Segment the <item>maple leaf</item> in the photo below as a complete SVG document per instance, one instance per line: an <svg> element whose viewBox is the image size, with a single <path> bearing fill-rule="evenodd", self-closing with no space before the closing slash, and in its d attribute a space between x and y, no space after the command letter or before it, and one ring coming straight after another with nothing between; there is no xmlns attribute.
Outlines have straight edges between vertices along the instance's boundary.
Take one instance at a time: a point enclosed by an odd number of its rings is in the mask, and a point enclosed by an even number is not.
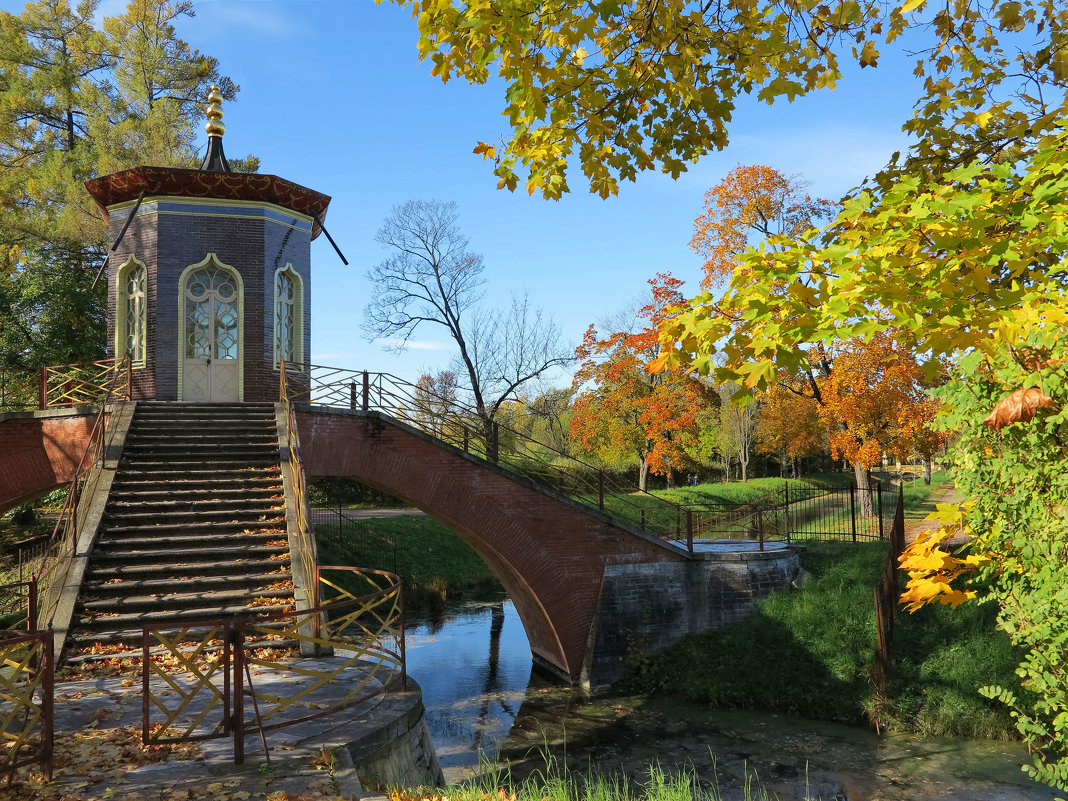
<svg viewBox="0 0 1068 801"><path fill-rule="evenodd" d="M985 419L984 423L994 430L999 431L1006 426L1016 422L1028 422L1033 419L1039 409L1048 408L1057 408L1057 403L1043 391L1037 387L1029 387L1015 390L999 402Z"/></svg>

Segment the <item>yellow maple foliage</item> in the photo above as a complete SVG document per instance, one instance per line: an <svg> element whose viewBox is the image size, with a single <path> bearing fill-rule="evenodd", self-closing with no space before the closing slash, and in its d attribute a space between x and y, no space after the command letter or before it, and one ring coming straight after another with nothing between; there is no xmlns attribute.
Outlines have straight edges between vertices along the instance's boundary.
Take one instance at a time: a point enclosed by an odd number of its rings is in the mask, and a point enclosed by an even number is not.
<svg viewBox="0 0 1068 801"><path fill-rule="evenodd" d="M908 583L900 599L908 611L913 612L936 601L954 608L977 596L974 590L954 587L953 582L971 575L993 560L990 554L970 554L960 557L948 550L950 539L961 532L970 502L961 506L950 504L937 504L937 510L925 519L941 523L938 528L929 532L922 532L906 547L899 559L900 567L908 573Z"/></svg>

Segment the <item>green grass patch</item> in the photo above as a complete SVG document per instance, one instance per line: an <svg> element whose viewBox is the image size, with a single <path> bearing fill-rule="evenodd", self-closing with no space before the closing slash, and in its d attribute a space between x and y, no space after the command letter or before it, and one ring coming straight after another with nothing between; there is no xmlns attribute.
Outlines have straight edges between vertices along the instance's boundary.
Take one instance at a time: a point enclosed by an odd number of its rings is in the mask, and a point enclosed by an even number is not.
<svg viewBox="0 0 1068 801"><path fill-rule="evenodd" d="M969 604L954 610L942 607L898 615L888 698L876 698L870 678L876 635L872 589L880 582L886 543L829 543L810 546L802 555L802 566L812 574L800 590L775 595L765 600L751 616L727 628L688 637L656 655L634 657L632 689L667 694L715 706L749 708L800 714L807 717L857 723L874 719L887 728L933 735L1011 738L1014 727L1007 710L982 698L976 690L987 683L1017 686L1013 673L1018 660L1005 635L994 628L992 609Z"/></svg>
<svg viewBox="0 0 1068 801"><path fill-rule="evenodd" d="M493 585L496 580L484 562L458 535L434 519L423 515L406 515L345 522L340 529L333 523L319 525L316 530L320 564L334 564L386 570L398 573L405 581L406 600L413 605L438 605L449 597L471 589Z"/></svg>

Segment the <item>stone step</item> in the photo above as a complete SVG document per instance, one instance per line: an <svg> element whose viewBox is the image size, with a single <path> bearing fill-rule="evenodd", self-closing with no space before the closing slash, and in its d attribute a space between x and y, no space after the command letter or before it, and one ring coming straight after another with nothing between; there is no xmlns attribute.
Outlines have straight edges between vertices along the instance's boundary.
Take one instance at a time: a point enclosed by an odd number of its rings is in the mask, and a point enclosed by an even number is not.
<svg viewBox="0 0 1068 801"><path fill-rule="evenodd" d="M175 487L175 482L157 482L155 488L150 488L146 482L139 486L129 485L118 490L113 489L109 499L109 504L114 503L116 507L139 504L171 504L211 502L227 502L271 500L283 504L282 484L272 485L266 482L259 486L219 487L213 482L202 482L200 486Z"/></svg>
<svg viewBox="0 0 1068 801"><path fill-rule="evenodd" d="M238 587L267 587L280 581L292 581L292 574L287 570L283 572L262 572L258 571L237 575L230 573L222 573L212 576L200 575L196 576L180 575L170 578L141 578L112 580L86 580L82 586L82 594L90 598L105 597L114 597L118 591L136 595L172 594L176 592L197 592L207 590L221 590ZM226 563L232 570L244 565L242 563Z"/></svg>
<svg viewBox="0 0 1068 801"><path fill-rule="evenodd" d="M263 498L258 500L235 499L231 500L213 499L170 501L137 504L117 503L108 506L105 513L105 525L110 529L112 525L122 527L134 525L153 526L164 524L243 521L259 521L264 517L273 520L286 516L282 499Z"/></svg>
<svg viewBox="0 0 1068 801"><path fill-rule="evenodd" d="M282 573L270 573L275 570L285 570L287 576L292 563L287 553L285 558L279 559L260 558L256 559L247 558L242 561L232 558L215 561L208 560L193 562L177 560L166 563L149 563L127 562L110 565L97 564L90 567L86 579L94 585L118 578L128 581L160 581L185 580L190 574L204 578L218 576L229 576L238 571L244 571L282 576ZM272 551L276 555L281 551Z"/></svg>
<svg viewBox="0 0 1068 801"><path fill-rule="evenodd" d="M164 535L156 533L136 534L102 540L97 544L94 553L102 559L114 558L115 554L140 552L147 557L158 551L195 550L201 552L213 552L221 548L229 548L240 545L248 547L269 547L281 550L288 549L287 534L283 530L230 534L223 538L210 532L177 532ZM285 545L269 545L268 543L285 541Z"/></svg>
<svg viewBox="0 0 1068 801"><path fill-rule="evenodd" d="M285 564L289 563L288 548L261 546L238 545L236 546L222 546L192 551L183 548L163 549L150 552L153 563L145 563L148 556L145 551L129 550L109 550L105 553L94 553L99 567L111 567L120 564L166 564L167 568L181 565L189 569L202 562L213 563L229 560L233 561L242 559L263 560L275 555L286 553ZM283 564L283 560L278 560L279 565ZM98 575L95 569L92 574Z"/></svg>
<svg viewBox="0 0 1068 801"><path fill-rule="evenodd" d="M222 608L227 606L246 605L258 598L281 599L292 598L293 591L292 587L272 589L268 584L260 587L157 594L125 594L108 597L101 597L78 603L81 610L79 622L98 619L94 616L100 614L109 617L148 612Z"/></svg>
<svg viewBox="0 0 1068 801"><path fill-rule="evenodd" d="M72 633L68 639L69 646L65 648L64 663L75 664L117 657L141 659L143 635L141 627L113 631L87 632L83 634ZM258 648L290 648L299 647L299 641L287 639L283 634L265 637L249 636L246 640L246 644ZM107 652L98 655L87 652L96 644L108 646L125 645L131 646L129 651L117 653ZM287 622L265 622L260 627L268 629L283 629ZM180 642L199 643L199 628L192 631L189 639ZM197 621L179 621L172 631L172 635L190 622L201 622ZM203 651L216 651L221 649L221 643L204 646ZM166 649L161 646L150 645L150 652L165 653ZM229 620L246 617L243 615L232 615L223 618ZM217 621L215 617L203 622ZM180 647L179 650L185 651L190 649Z"/></svg>
<svg viewBox="0 0 1068 801"><path fill-rule="evenodd" d="M155 443L129 444L124 447L123 454L124 461L132 457L162 459L183 459L187 457L203 460L207 457L220 457L226 460L251 457L258 459L271 456L277 462L279 450L276 442L272 440L265 444L260 444L245 442L239 439L222 442L198 442L172 441Z"/></svg>
<svg viewBox="0 0 1068 801"><path fill-rule="evenodd" d="M171 451L183 448L191 450L202 450L212 448L241 448L249 450L271 449L278 450L277 437L270 433L263 434L257 433L226 432L215 435L184 435L162 436L158 435L146 436L141 435L127 439L124 451L137 452L154 449Z"/></svg>
<svg viewBox="0 0 1068 801"><path fill-rule="evenodd" d="M269 412L273 413L275 406L273 402L202 402L160 401L156 400L138 401L137 412L142 413L159 413L168 414L185 411L232 411L236 413L253 413L258 412L262 414Z"/></svg>
<svg viewBox="0 0 1068 801"><path fill-rule="evenodd" d="M293 603L251 607L244 603L231 603L207 608L193 608L177 611L164 610L121 613L115 615L80 618L77 623L80 641L84 637L91 641L95 640L93 632L131 630L140 638L140 627L147 625L176 624L239 617L246 617L273 612L280 612L288 606L292 607Z"/></svg>
<svg viewBox="0 0 1068 801"><path fill-rule="evenodd" d="M254 458L221 458L208 460L201 456L179 459L173 457L164 461L158 458L142 457L131 459L124 458L119 472L120 480L130 475L144 481L144 476L157 475L170 475L178 473L209 478L222 472L228 473L227 478L238 478L247 473L264 474L280 474L280 468L278 455L276 451L273 455Z"/></svg>
<svg viewBox="0 0 1068 801"><path fill-rule="evenodd" d="M197 489L203 486L239 489L246 487L277 485L281 487L280 467L276 464L253 468L246 466L240 468L224 470L212 467L202 467L182 465L181 474L168 474L165 479L158 479L158 472L127 466L117 473L112 485L113 491L117 489L140 488L153 485L182 488Z"/></svg>

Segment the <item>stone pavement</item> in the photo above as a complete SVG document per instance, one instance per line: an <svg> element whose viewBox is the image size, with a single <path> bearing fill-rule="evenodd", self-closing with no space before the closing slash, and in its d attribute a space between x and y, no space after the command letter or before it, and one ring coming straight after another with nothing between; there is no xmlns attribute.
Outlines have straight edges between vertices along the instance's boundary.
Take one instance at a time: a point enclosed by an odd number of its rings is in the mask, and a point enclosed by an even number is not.
<svg viewBox="0 0 1068 801"><path fill-rule="evenodd" d="M333 714L265 733L271 759L268 765L259 733L246 732L244 765L234 765L232 736L206 740L179 749L185 754L176 759L135 767L123 765L121 744L138 742L143 718L140 676L57 682L55 692L56 769L52 788L59 797L75 799L236 799L262 799L277 792L314 799L360 799L375 795L362 786L351 756L359 746L410 713L414 704L421 708L421 691L410 679L407 692L384 693ZM307 680L298 671L305 668L322 669L330 660L294 660L294 671L271 676L253 671L253 680L263 711L267 695L293 696L306 686ZM364 675L361 668L348 668L337 680L302 698L294 714L299 716L329 705ZM113 744L86 741L95 733L115 739ZM158 687L154 692L177 698L177 692ZM246 719L254 715L252 704L247 704ZM90 753L64 753L64 749L76 749ZM378 688L382 683L372 677L371 683ZM152 722L161 719L154 710Z"/></svg>

